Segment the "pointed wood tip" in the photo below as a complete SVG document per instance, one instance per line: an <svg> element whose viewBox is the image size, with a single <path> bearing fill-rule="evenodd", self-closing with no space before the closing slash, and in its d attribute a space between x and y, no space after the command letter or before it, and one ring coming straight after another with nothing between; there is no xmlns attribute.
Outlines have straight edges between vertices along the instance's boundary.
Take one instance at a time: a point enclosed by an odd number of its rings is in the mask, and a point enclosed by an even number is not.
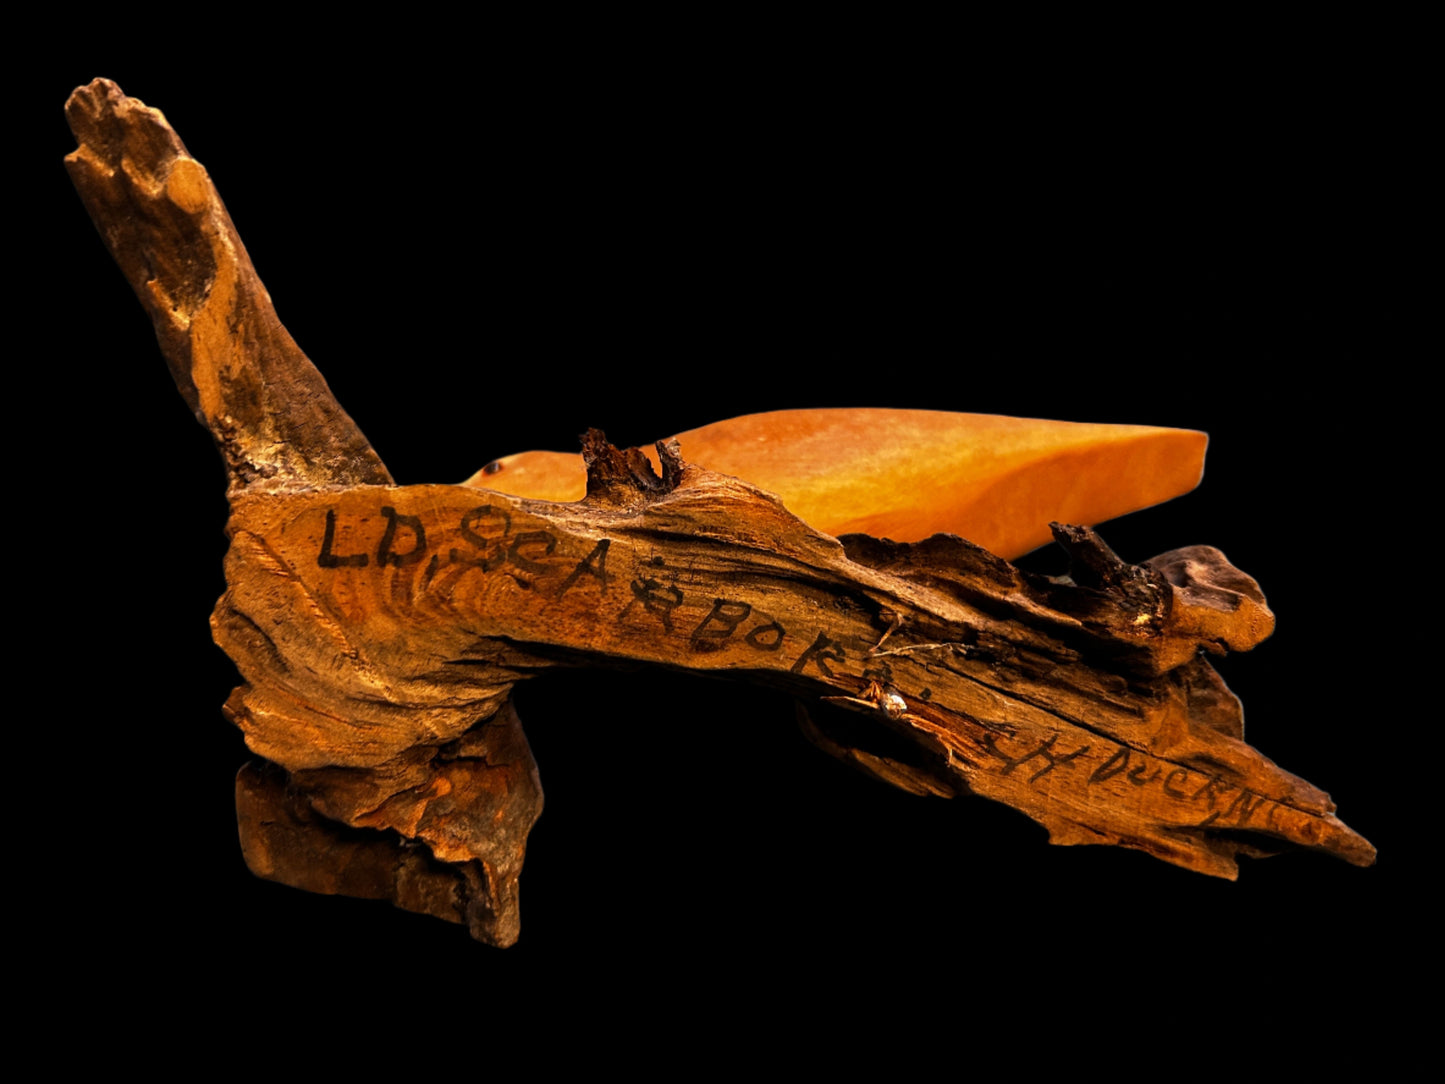
<svg viewBox="0 0 1445 1084"><path fill-rule="evenodd" d="M324 380L281 325L212 180L159 111L125 95L112 80L98 79L72 92L65 108L79 147L65 159L74 185L111 253L153 323L161 349L180 392L200 422L211 431L230 474L233 488L341 484L390 484L391 476L362 433L337 403Z"/></svg>

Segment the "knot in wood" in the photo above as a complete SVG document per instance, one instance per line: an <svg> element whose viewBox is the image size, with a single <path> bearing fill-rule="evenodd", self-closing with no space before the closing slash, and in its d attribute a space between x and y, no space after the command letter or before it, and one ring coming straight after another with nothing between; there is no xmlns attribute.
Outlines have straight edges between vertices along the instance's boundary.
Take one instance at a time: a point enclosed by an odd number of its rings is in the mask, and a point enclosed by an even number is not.
<svg viewBox="0 0 1445 1084"><path fill-rule="evenodd" d="M659 441L655 444L662 467L662 477L658 476L647 457L637 447L623 450L611 445L602 429L591 428L581 436L583 458L587 473L586 501L629 505L656 499L674 491L680 483L684 466L677 440Z"/></svg>

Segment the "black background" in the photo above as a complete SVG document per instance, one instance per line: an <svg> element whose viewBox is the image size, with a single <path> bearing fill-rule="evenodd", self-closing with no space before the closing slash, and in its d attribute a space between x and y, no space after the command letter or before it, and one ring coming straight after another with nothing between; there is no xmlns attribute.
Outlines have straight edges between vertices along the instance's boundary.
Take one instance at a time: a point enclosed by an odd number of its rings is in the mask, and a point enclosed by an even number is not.
<svg viewBox="0 0 1445 1084"><path fill-rule="evenodd" d="M1388 196L1392 143L1346 75L1293 80L1202 71L1158 93L1152 75L1038 92L934 70L782 76L789 66L603 70L565 77L556 66L475 67L270 60L255 69L202 56L143 61L94 49L57 70L43 102L40 201L48 239L36 303L52 322L32 409L46 419L31 452L69 496L54 514L72 569L62 575L65 619L39 654L62 668L39 738L58 768L48 799L64 830L40 843L66 867L46 909L102 976L145 970L177 992L224 984L237 971L298 977L313 998L340 998L380 975L415 993L449 984L605 1003L620 975L682 1005L739 982L787 1001L1011 981L1083 998L1101 990L1265 1008L1295 995L1363 1006L1411 932L1397 807L1403 706L1380 676L1397 634L1385 598L1406 537L1393 494L1378 480L1399 470L1383 411L1401 384L1400 209ZM1369 871L1305 853L1247 862L1233 885L1110 848L1052 848L1023 816L978 800L920 801L856 775L805 744L784 698L743 687L663 675L559 675L517 694L548 797L522 877L523 940L505 952L470 943L463 930L376 904L308 896L249 876L236 844L231 781L247 751L219 711L235 673L210 641L207 616L222 587L224 476L209 439L175 393L146 319L94 233L59 164L72 147L59 108L70 88L101 74L163 111L216 182L284 321L402 483L461 480L494 456L533 447L568 449L587 425L634 444L747 411L829 405L887 405L1200 428L1212 436L1204 484L1192 495L1102 529L1127 560L1202 541L1260 580L1280 620L1273 640L1220 666L1246 707L1248 737L1265 755L1334 794L1343 819L1381 849Z"/></svg>

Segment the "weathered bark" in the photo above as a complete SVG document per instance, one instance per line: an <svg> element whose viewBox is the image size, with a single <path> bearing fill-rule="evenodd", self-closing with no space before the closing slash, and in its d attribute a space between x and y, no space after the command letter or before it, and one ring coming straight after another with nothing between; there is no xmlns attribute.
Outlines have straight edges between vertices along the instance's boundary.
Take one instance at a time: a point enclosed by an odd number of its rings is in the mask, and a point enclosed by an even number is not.
<svg viewBox="0 0 1445 1084"><path fill-rule="evenodd" d="M160 112L124 95L113 82L98 80L72 94L65 110L80 147L65 159L69 173L107 245L154 324L161 348L184 399L217 441L234 487L247 485L386 484L393 481L382 462L280 322L224 206L202 165L192 158Z"/></svg>
<svg viewBox="0 0 1445 1084"><path fill-rule="evenodd" d="M476 938L507 945L518 936L516 888L528 831L542 808L536 770L508 696L516 682L558 666L630 664L734 674L856 709L868 727L803 729L818 746L912 793L977 793L1013 806L1048 828L1052 842L1120 844L1204 873L1234 878L1237 857L1294 845L1322 849L1359 865L1373 862L1374 848L1338 820L1328 796L1272 764L1244 742L1240 707L1203 655L1253 648L1274 626L1257 584L1208 547L1187 547L1136 567L1120 561L1089 528L1054 526L1074 565L1067 580L1036 577L953 535L911 544L818 533L762 489L685 464L676 445L659 445L660 478L642 453L615 450L596 431L586 438L587 499L559 505L462 486L398 486L280 324L209 179L158 114L100 80L73 95L68 109L81 148L67 160L84 201L151 317L180 389L219 444L231 475L227 590L213 616L214 635L244 677L225 710L270 767L247 767L236 784L244 851L255 873L317 891L387 898L400 906L466 923Z"/></svg>

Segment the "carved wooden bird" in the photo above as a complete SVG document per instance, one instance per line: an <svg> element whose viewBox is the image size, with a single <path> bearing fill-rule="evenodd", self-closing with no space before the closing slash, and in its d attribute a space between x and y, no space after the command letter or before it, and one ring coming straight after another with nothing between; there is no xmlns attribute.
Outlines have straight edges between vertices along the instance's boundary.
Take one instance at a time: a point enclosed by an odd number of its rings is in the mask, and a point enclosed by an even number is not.
<svg viewBox="0 0 1445 1084"><path fill-rule="evenodd" d="M280 323L210 179L158 113L101 79L73 94L68 109L80 146L67 163L95 221L151 318L180 391L220 447L229 475L228 588L213 614L214 635L243 675L225 710L264 762L246 767L236 785L244 853L255 873L303 888L379 898L467 925L475 937L505 946L518 936L517 878L542 791L511 697L514 685L553 666L608 662L767 677L799 695L851 707L907 753L820 728L808 734L821 747L910 792L977 793L1021 809L1063 844L1118 844L1212 876L1235 877L1237 858L1289 842L1369 865L1374 848L1335 817L1329 795L1280 769L1242 741L1242 709L1201 653L1250 649L1273 625L1258 585L1209 547L1185 547L1138 566L1125 564L1090 530L1048 521L1096 522L1189 490L1201 475L1202 433L906 411L792 411L741 417L690 431L648 453L618 450L590 433L582 458L531 452L496 460L462 486L400 486ZM1045 541L1050 530L1074 561L1069 577L1032 576L1002 560Z"/></svg>

